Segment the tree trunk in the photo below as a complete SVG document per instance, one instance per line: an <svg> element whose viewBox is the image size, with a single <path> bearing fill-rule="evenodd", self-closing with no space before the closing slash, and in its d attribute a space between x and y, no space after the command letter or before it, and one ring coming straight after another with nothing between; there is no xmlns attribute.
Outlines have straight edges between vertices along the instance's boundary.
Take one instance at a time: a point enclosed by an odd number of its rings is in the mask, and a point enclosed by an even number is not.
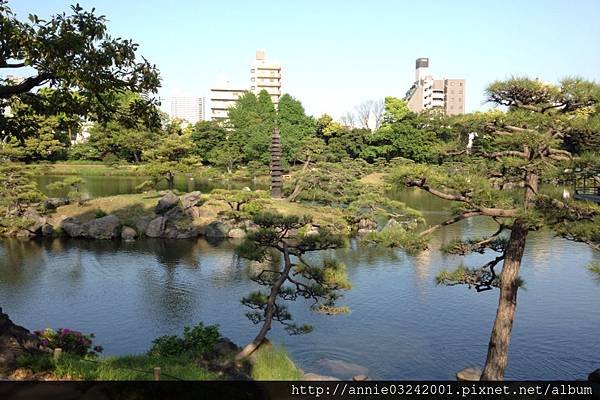
<svg viewBox="0 0 600 400"><path fill-rule="evenodd" d="M172 190L174 187L174 176L171 172L167 172L166 177L168 188L170 190Z"/></svg>
<svg viewBox="0 0 600 400"><path fill-rule="evenodd" d="M508 353L511 336L512 327L517 303L517 295L519 283L519 272L528 230L518 219L513 225L509 241L505 253L505 257L501 277L500 291L498 308L489 343L487 356L485 366L480 380L503 380L505 371L508 361Z"/></svg>
<svg viewBox="0 0 600 400"><path fill-rule="evenodd" d="M482 375L480 380L503 380L508 361L508 354L513 322L516 310L519 281L519 271L529 229L525 225L525 221L516 219L513 224L510 237L504 253L505 257L501 275L499 302L496 316L490 339L486 361ZM525 183L524 206L527 209L532 207L538 192L539 180L538 175L532 171L527 171L525 175Z"/></svg>
<svg viewBox="0 0 600 400"><path fill-rule="evenodd" d="M267 334L271 328L275 310L275 303L280 290L283 284L288 278L292 265L287 247L284 243L283 251L285 264L284 269L277 281L272 286L267 303L264 322L258 334L253 341L246 345L236 356L236 360L241 360L246 358L252 354L263 342Z"/></svg>

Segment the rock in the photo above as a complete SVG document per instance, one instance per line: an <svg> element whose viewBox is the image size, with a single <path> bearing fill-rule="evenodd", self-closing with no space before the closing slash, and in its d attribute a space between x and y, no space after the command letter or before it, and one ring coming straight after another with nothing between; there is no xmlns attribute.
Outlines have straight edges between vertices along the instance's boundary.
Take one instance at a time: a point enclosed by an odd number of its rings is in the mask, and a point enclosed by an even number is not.
<svg viewBox="0 0 600 400"><path fill-rule="evenodd" d="M387 221L387 222L383 228L383 230L398 227L396 226L401 226L403 225L396 220L397 219L391 218Z"/></svg>
<svg viewBox="0 0 600 400"><path fill-rule="evenodd" d="M168 221L172 222L176 222L185 218L187 216L186 215L183 209L179 206L175 206L169 210L164 214L164 216Z"/></svg>
<svg viewBox="0 0 600 400"><path fill-rule="evenodd" d="M187 193L179 197L181 204L182 208L185 210L189 209L189 208L197 206L198 204L202 199L202 193L199 191L195 191L193 192Z"/></svg>
<svg viewBox="0 0 600 400"><path fill-rule="evenodd" d="M234 356L242 349L239 347L228 338L220 338L215 344L211 353L211 356L217 357L217 358L221 357Z"/></svg>
<svg viewBox="0 0 600 400"><path fill-rule="evenodd" d="M32 232L26 229L21 229L16 233L16 237L24 239L27 239L32 237L36 235Z"/></svg>
<svg viewBox="0 0 600 400"><path fill-rule="evenodd" d="M136 239L137 234L136 230L128 226L123 226L121 233L121 238L126 241L132 241Z"/></svg>
<svg viewBox="0 0 600 400"><path fill-rule="evenodd" d="M243 238L246 236L246 232L243 229L239 228L233 228L227 233L227 237L232 238Z"/></svg>
<svg viewBox="0 0 600 400"><path fill-rule="evenodd" d="M167 211L176 206L179 202L179 198L175 194L170 191L168 191L159 201L154 211L158 214L163 214Z"/></svg>
<svg viewBox="0 0 600 400"><path fill-rule="evenodd" d="M2 308L0 308L0 373L5 373L15 368L17 358L25 353L36 354L42 354L41 341L26 329L13 323L6 314L2 313Z"/></svg>
<svg viewBox="0 0 600 400"><path fill-rule="evenodd" d="M371 232L376 232L375 230L369 229L359 229L357 232L358 235L361 236L365 235Z"/></svg>
<svg viewBox="0 0 600 400"><path fill-rule="evenodd" d="M150 221L145 231L146 236L153 238L161 237L164 232L167 219L163 217L158 217Z"/></svg>
<svg viewBox="0 0 600 400"><path fill-rule="evenodd" d="M318 227L311 225L308 227L305 234L303 235L308 236L319 235L320 232L319 231Z"/></svg>
<svg viewBox="0 0 600 400"><path fill-rule="evenodd" d="M25 228L30 232L36 234L40 232L42 227L46 222L46 218L42 217L35 209L28 209L23 213L23 217L29 221L29 225Z"/></svg>
<svg viewBox="0 0 600 400"><path fill-rule="evenodd" d="M73 217L67 217L61 221L59 225L62 230L70 237L76 238L77 237L83 237L87 235L86 228L79 220Z"/></svg>
<svg viewBox="0 0 600 400"><path fill-rule="evenodd" d="M598 369L597 369L588 375L588 381L593 382L600 382L600 368Z"/></svg>
<svg viewBox="0 0 600 400"><path fill-rule="evenodd" d="M147 231L146 230L147 228L150 223L155 217L154 217L150 215L146 215L137 220L135 226L136 230L142 234Z"/></svg>
<svg viewBox="0 0 600 400"><path fill-rule="evenodd" d="M248 187L244 187L240 190L247 192L251 192L251 189Z"/></svg>
<svg viewBox="0 0 600 400"><path fill-rule="evenodd" d="M343 377L361 375L367 375L368 371L366 367L346 361L334 359L323 358L319 360L319 364L325 367L335 374Z"/></svg>
<svg viewBox="0 0 600 400"><path fill-rule="evenodd" d="M54 233L54 229L52 225L48 223L46 223L42 226L41 230L41 234L44 236L52 236Z"/></svg>
<svg viewBox="0 0 600 400"><path fill-rule="evenodd" d="M457 381L479 381L481 376L482 372L479 368L475 368L469 367L457 372L456 377Z"/></svg>
<svg viewBox="0 0 600 400"><path fill-rule="evenodd" d="M353 376L352 380L355 381L364 381L368 380L368 376L363 374L361 374Z"/></svg>
<svg viewBox="0 0 600 400"><path fill-rule="evenodd" d="M340 379L330 376L321 375L313 373L305 373L302 380L305 381L339 381Z"/></svg>
<svg viewBox="0 0 600 400"><path fill-rule="evenodd" d="M378 226L376 222L365 218L366 219L361 219L358 224L358 229L361 230L361 229L368 230L373 230L377 229L377 225Z"/></svg>
<svg viewBox="0 0 600 400"><path fill-rule="evenodd" d="M231 229L230 225L222 221L213 221L205 228L204 233L205 237L218 238L223 238L227 237L228 233Z"/></svg>
<svg viewBox="0 0 600 400"><path fill-rule="evenodd" d="M117 238L119 234L119 229L121 225L121 222L117 216L112 214L110 214L103 217L92 220L83 225L87 226L87 237L95 239L101 239L105 240Z"/></svg>
<svg viewBox="0 0 600 400"><path fill-rule="evenodd" d="M171 239L184 239L193 238L198 236L198 231L196 227L192 225L180 225L174 224L167 220L163 233L161 237Z"/></svg>
<svg viewBox="0 0 600 400"><path fill-rule="evenodd" d="M70 203L69 199L65 197L61 197L63 198L49 198L47 199L42 203L43 207L49 210L51 209L55 209L61 206L66 205Z"/></svg>
<svg viewBox="0 0 600 400"><path fill-rule="evenodd" d="M216 215L216 213L212 210L202 207L196 207L197 210L196 211L198 215L196 218L214 218Z"/></svg>

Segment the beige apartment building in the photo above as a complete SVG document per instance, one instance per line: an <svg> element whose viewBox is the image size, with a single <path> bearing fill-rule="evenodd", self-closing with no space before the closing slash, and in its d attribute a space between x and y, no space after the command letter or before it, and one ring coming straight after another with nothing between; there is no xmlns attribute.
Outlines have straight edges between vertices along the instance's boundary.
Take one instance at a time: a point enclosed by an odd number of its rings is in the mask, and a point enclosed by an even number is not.
<svg viewBox="0 0 600 400"><path fill-rule="evenodd" d="M429 73L429 58L418 58L416 62L415 81L405 96L409 109L414 112L437 109L441 110L448 115L464 114L465 110L465 90L466 88L464 79L434 79Z"/></svg>
<svg viewBox="0 0 600 400"><path fill-rule="evenodd" d="M281 74L281 65L277 62L267 60L264 51L258 50L255 59L250 68L250 83L249 87L243 88L233 86L228 82L217 85L217 87L210 90L211 113L210 116L212 120L226 120L228 115L228 108L235 105L240 96L249 91L257 95L264 89L269 95L276 108L277 107L281 96L281 87L282 83Z"/></svg>
<svg viewBox="0 0 600 400"><path fill-rule="evenodd" d="M228 109L236 104L237 101L248 89L234 88L227 84L217 88L210 89L211 113L211 120L226 120L228 117Z"/></svg>
<svg viewBox="0 0 600 400"><path fill-rule="evenodd" d="M281 65L276 62L267 60L264 51L256 51L255 61L251 67L250 91L257 95L264 89L271 97L273 104L277 107L281 93Z"/></svg>

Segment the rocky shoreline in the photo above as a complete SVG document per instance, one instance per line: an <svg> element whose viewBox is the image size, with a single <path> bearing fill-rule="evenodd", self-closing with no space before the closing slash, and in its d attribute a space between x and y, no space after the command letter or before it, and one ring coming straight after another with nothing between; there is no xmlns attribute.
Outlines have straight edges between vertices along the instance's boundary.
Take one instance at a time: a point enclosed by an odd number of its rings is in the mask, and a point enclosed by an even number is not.
<svg viewBox="0 0 600 400"><path fill-rule="evenodd" d="M132 221L125 222L115 214L108 214L84 222L79 217L67 216L59 220L57 226L52 224L48 215L42 215L32 209L25 212L24 217L32 221L30 225L16 232L16 236L22 238L62 236L91 239L104 240L120 239L129 241L144 237L153 238L176 239L187 239L202 236L212 238L243 238L248 230L254 227L250 220L236 221L224 215L219 215L202 207L205 199L199 191L191 192L179 196L168 190L158 201L152 213L148 213ZM43 205L47 209L60 211L59 207L69 204L68 199L48 199Z"/></svg>

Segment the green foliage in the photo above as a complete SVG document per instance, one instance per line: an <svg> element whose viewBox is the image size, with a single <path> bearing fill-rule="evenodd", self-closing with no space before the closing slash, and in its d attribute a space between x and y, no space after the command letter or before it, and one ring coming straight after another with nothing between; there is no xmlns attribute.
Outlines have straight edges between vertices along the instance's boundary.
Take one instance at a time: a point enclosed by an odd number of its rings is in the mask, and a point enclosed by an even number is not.
<svg viewBox="0 0 600 400"><path fill-rule="evenodd" d="M29 370L35 373L40 373L49 371L53 369L54 365L52 357L48 354L40 355L35 355L27 353L24 353L17 358L16 362L17 368L21 368Z"/></svg>
<svg viewBox="0 0 600 400"><path fill-rule="evenodd" d="M227 203L232 211L245 211L250 215L262 210L262 204L256 200L268 198L268 194L264 191L231 190L223 189L214 189L211 193L211 198L223 201Z"/></svg>
<svg viewBox="0 0 600 400"><path fill-rule="evenodd" d="M86 11L78 5L72 6L70 16L65 13L54 15L45 21L32 14L26 23L17 19L4 0L0 4L0 24L2 28L3 58L8 66L31 75L24 85L18 85L5 79L0 89L0 99L9 99L16 96L35 105L39 113L49 115L62 112L102 119L111 115L116 104L115 93L128 90L138 93L156 92L160 83L157 69L145 59L141 62L136 60L137 45L130 40L112 38L107 32L106 17ZM136 115L150 118L156 115L156 109L148 102L139 100L132 105L131 110ZM45 84L53 88L52 96L42 99L35 89ZM6 124L6 118L2 117L0 125Z"/></svg>
<svg viewBox="0 0 600 400"><path fill-rule="evenodd" d="M403 120L410 112L406 101L398 98L387 96L384 100L384 109L383 124L391 124L396 123Z"/></svg>
<svg viewBox="0 0 600 400"><path fill-rule="evenodd" d="M427 248L428 239L426 237L422 237L411 231L404 228L400 225L395 225L385 228L380 231L369 232L362 237L362 241L366 243L374 243L386 247L401 247L410 255L416 255Z"/></svg>
<svg viewBox="0 0 600 400"><path fill-rule="evenodd" d="M183 356L194 357L198 357L206 354L212 351L215 344L220 337L220 334L217 325L204 326L202 322L193 327L184 327L183 337L179 337L175 335L167 335L159 337L154 340L151 348L148 353L149 356L164 357L179 357Z"/></svg>
<svg viewBox="0 0 600 400"><path fill-rule="evenodd" d="M270 212L264 212L254 216L253 220L259 229L249 232L237 249L239 256L264 263L271 261L270 252L277 251L283 255L284 263L283 269L271 263L271 268L264 267L251 278L257 283L270 288L269 295L261 291L255 291L242 299L242 303L252 310L245 315L254 323L270 323L274 320L284 325L289 334L293 335L307 333L313 330L311 326L292 323L292 317L283 301L293 301L300 297L311 300L313 310L331 314L335 313L346 312L347 308L337 307L336 302L340 297L339 291L349 289L350 285L346 276L345 266L327 258L320 267L306 263L302 255L308 252L336 248L345 245L345 241L340 236L331 234L323 228L316 232L306 230L312 220L309 216L286 215Z"/></svg>
<svg viewBox="0 0 600 400"><path fill-rule="evenodd" d="M31 171L24 166L19 164L9 163L2 163L0 166L0 233L5 233L15 229L19 229L27 226L30 221L23 215L27 207L35 205L42 201L45 197L38 189L36 184L32 181Z"/></svg>
<svg viewBox="0 0 600 400"><path fill-rule="evenodd" d="M47 189L52 190L56 190L69 189L67 196L70 200L77 201L80 205L84 203L85 199L83 194L81 191L81 187L85 181L81 178L76 176L71 176L73 177L68 177L61 181L57 181L47 185Z"/></svg>
<svg viewBox="0 0 600 400"><path fill-rule="evenodd" d="M392 218L398 222L401 221L414 228L417 222L423 222L421 213L408 207L403 203L386 197L381 191L376 188L368 187L369 193L359 195L356 199L349 204L347 209L348 213L348 218L351 223L357 223L362 219L368 219L374 221L386 221Z"/></svg>
<svg viewBox="0 0 600 400"><path fill-rule="evenodd" d="M364 162L349 160L345 160L341 163L319 162L309 169L304 169L296 173L291 180L285 183L284 188L284 193L292 201L299 200L310 201L328 205L333 205L348 204L358 196L363 193L367 193L371 188L357 180L367 174L373 169Z"/></svg>

